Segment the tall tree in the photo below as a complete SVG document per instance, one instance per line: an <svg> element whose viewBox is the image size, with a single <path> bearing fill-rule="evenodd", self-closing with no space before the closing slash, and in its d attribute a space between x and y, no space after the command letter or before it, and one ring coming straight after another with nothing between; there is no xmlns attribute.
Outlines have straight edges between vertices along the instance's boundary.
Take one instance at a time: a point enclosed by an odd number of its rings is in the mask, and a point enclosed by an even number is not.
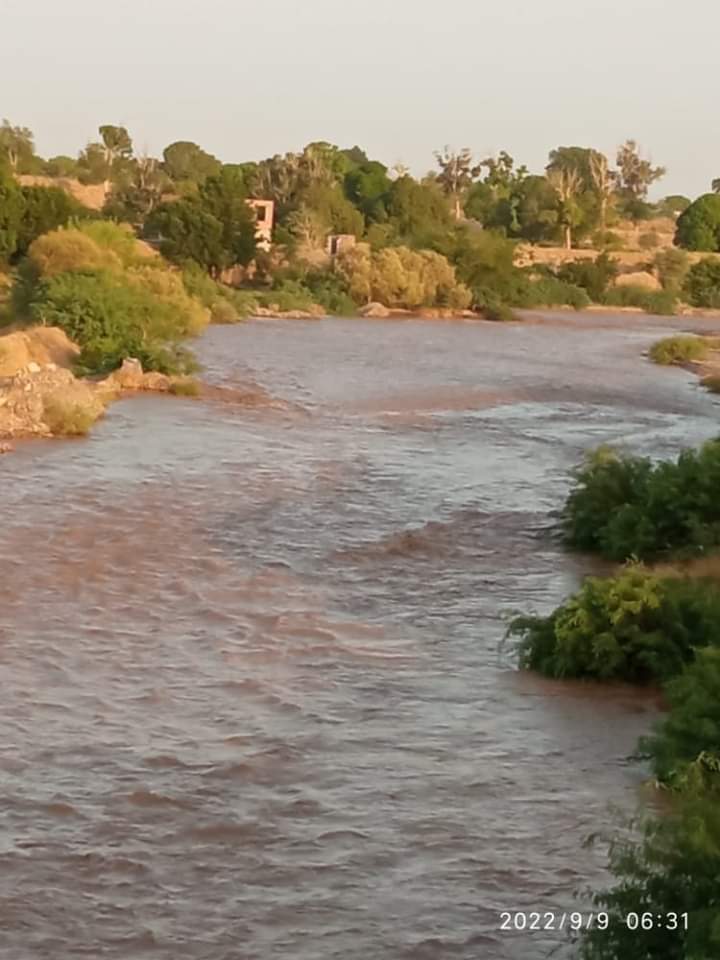
<svg viewBox="0 0 720 960"><path fill-rule="evenodd" d="M569 168L552 170L548 176L548 181L554 189L558 198L558 221L563 233L564 245L567 250L572 249L572 231L579 221L580 215L577 200L582 184L582 176L579 170Z"/></svg>
<svg viewBox="0 0 720 960"><path fill-rule="evenodd" d="M34 156L34 140L32 132L28 128L11 125L8 120L4 119L0 128L0 156L4 156L7 160L13 173L22 173Z"/></svg>
<svg viewBox="0 0 720 960"><path fill-rule="evenodd" d="M24 202L21 190L10 172L9 162L0 157L0 263L8 260L16 252L24 208Z"/></svg>
<svg viewBox="0 0 720 960"><path fill-rule="evenodd" d="M454 217L457 222L462 218L462 199L463 195L481 171L481 165L474 165L471 149L465 148L456 153L447 146L441 151L437 151L434 155L440 171L437 178L444 191L452 200Z"/></svg>
<svg viewBox="0 0 720 960"><path fill-rule="evenodd" d="M600 209L600 226L603 231L606 229L608 209L612 201L615 189L616 179L616 173L610 170L607 157L603 154L593 150L589 157L589 165L592 182L599 199Z"/></svg>
<svg viewBox="0 0 720 960"><path fill-rule="evenodd" d="M101 125L98 130L105 152L106 162L111 169L118 161L130 159L133 153L133 144L126 128L121 126Z"/></svg>
<svg viewBox="0 0 720 960"><path fill-rule="evenodd" d="M646 200L650 186L665 175L666 169L660 166L653 167L651 161L640 156L638 145L635 140L628 140L618 148L617 163L620 187L631 200L640 201Z"/></svg>
<svg viewBox="0 0 720 960"><path fill-rule="evenodd" d="M185 141L178 141L167 146L163 152L163 169L173 181L190 181L200 185L207 177L219 174L222 164L217 158L203 150L196 143Z"/></svg>

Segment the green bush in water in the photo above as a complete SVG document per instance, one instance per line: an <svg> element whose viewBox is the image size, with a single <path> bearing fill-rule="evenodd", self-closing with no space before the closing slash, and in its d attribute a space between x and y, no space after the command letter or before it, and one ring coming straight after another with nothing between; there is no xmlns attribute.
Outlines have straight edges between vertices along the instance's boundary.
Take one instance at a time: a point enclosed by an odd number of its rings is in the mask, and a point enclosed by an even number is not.
<svg viewBox="0 0 720 960"><path fill-rule="evenodd" d="M682 801L671 814L644 822L642 834L614 840L610 850L610 867L617 881L614 887L593 897L595 909L609 913L609 922L605 931L596 926L584 935L580 949L580 960L713 960L720 957L720 807L715 796ZM626 919L633 914L638 914L638 929L631 930Z"/></svg>
<svg viewBox="0 0 720 960"><path fill-rule="evenodd" d="M676 335L659 340L652 346L649 354L652 361L662 365L678 364L704 358L709 350L709 345L706 339L693 335Z"/></svg>
<svg viewBox="0 0 720 960"><path fill-rule="evenodd" d="M660 782L675 789L697 793L720 789L720 650L716 646L697 651L696 660L666 686L666 695L670 710L658 726L655 733L641 741L641 751L652 760L653 771Z"/></svg>
<svg viewBox="0 0 720 960"><path fill-rule="evenodd" d="M578 678L646 683L666 680L677 675L692 658L696 647L720 643L720 594L715 583L694 579L658 578L640 566L630 566L613 578L587 578L580 591L547 617L529 616L518 617L510 624L509 635L518 638L519 666L556 679Z"/></svg>
<svg viewBox="0 0 720 960"><path fill-rule="evenodd" d="M576 475L576 481L563 509L562 524L565 541L572 547L601 554L610 560L623 561L632 557L643 560L674 553L697 554L720 543L720 441L709 441L697 451L683 451L676 462L653 463L648 459L618 455L607 447L596 451Z"/></svg>

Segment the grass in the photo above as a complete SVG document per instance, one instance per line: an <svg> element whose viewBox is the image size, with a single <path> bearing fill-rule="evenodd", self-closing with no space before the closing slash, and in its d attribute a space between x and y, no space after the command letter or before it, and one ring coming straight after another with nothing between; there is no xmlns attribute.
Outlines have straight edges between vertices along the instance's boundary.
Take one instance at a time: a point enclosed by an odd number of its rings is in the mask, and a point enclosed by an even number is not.
<svg viewBox="0 0 720 960"><path fill-rule="evenodd" d="M676 335L659 340L651 347L649 355L651 360L658 364L665 365L680 364L691 361L704 359L707 355L711 346L706 338L693 335Z"/></svg>
<svg viewBox="0 0 720 960"><path fill-rule="evenodd" d="M53 435L67 437L87 435L96 418L94 412L79 404L65 401L58 398L49 398L44 405L43 419Z"/></svg>

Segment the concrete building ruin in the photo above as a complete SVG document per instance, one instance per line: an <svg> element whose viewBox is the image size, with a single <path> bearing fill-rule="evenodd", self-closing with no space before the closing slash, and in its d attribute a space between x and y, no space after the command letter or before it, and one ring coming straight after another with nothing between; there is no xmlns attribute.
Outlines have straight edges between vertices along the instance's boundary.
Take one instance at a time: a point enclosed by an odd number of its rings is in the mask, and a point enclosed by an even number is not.
<svg viewBox="0 0 720 960"><path fill-rule="evenodd" d="M256 199L248 199L246 202L254 212L256 220L256 237L258 247L266 251L270 249L272 241L272 234L274 223L274 202L270 200Z"/></svg>

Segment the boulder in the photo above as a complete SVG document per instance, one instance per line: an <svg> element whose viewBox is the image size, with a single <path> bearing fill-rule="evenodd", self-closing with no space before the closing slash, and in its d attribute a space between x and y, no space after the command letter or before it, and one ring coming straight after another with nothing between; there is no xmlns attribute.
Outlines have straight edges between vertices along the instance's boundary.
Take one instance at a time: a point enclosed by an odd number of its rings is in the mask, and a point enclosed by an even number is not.
<svg viewBox="0 0 720 960"><path fill-rule="evenodd" d="M361 317L381 319L385 319L391 317L391 310L384 305L378 302L371 302L359 309L359 314Z"/></svg>
<svg viewBox="0 0 720 960"><path fill-rule="evenodd" d="M36 436L71 435L85 433L91 424L104 413L104 403L92 384L76 379L69 370L44 367L34 371L26 370L13 376L0 379L0 437L7 438Z"/></svg>

